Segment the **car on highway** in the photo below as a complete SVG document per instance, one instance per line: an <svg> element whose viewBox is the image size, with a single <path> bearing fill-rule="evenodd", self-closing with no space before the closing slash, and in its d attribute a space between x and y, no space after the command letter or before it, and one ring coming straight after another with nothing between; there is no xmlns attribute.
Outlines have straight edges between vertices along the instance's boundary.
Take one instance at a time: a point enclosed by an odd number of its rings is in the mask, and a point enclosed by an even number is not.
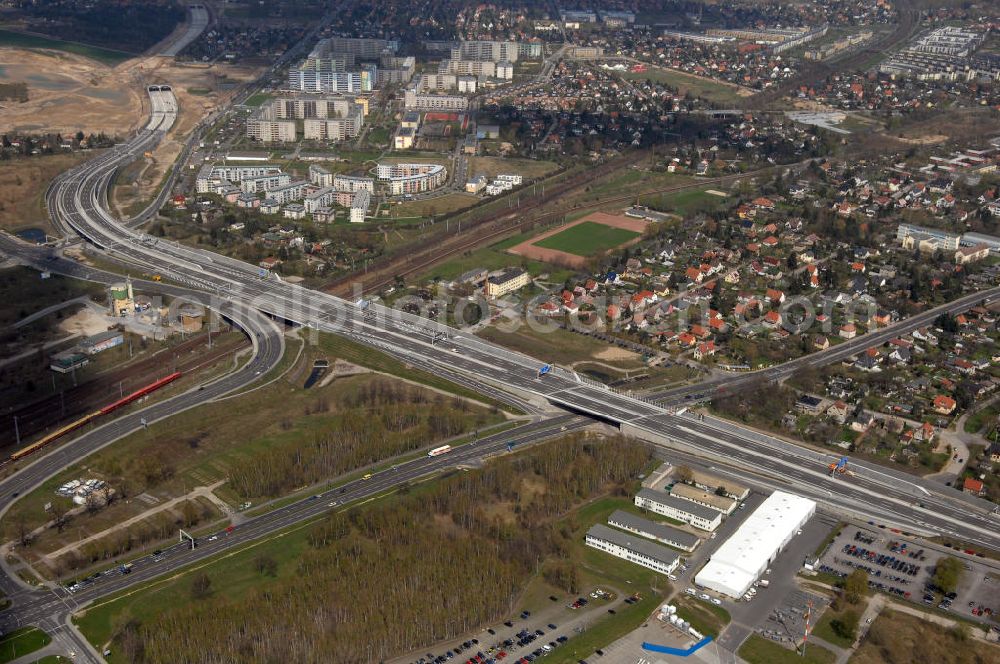
<svg viewBox="0 0 1000 664"><path fill-rule="evenodd" d="M374 476L370 473L365 473L367 474L363 475L361 479L365 481L369 480Z"/></svg>

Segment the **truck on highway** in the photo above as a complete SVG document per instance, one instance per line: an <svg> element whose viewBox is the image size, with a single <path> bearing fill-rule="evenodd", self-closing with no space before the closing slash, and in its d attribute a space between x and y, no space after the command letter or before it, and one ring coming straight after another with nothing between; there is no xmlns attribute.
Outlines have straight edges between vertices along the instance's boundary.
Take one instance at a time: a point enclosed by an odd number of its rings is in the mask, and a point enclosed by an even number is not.
<svg viewBox="0 0 1000 664"><path fill-rule="evenodd" d="M428 452L428 456L431 457L439 456L448 453L452 449L450 445L442 445L444 446L437 447L433 449Z"/></svg>

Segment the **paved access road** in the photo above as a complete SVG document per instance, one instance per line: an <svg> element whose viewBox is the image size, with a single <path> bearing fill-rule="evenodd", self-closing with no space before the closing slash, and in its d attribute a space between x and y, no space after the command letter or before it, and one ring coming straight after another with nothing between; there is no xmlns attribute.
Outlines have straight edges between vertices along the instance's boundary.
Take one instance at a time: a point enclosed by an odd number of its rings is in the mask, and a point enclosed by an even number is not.
<svg viewBox="0 0 1000 664"><path fill-rule="evenodd" d="M99 187L105 172L138 148L128 146L117 155L105 155L94 168L71 171L49 191L50 208L60 220L116 256L185 284L310 328L342 335L443 375L464 376L474 384L513 393L527 400L533 395L563 408L617 424L630 434L662 444L724 457L731 463L758 470L765 467L821 496L821 502L860 517L887 519L931 533L953 535L974 543L1000 548L1000 537L990 523L988 503L953 502L951 491L939 486L922 486L917 492L913 481L857 463L851 483L826 476L827 457L732 425L715 424L706 432L707 423L679 420L663 406L616 391L559 368L540 378L540 362L439 323L358 300L351 302L284 282L271 273L230 258L158 240L124 227L99 205ZM146 132L136 137L134 145L152 144L176 116L176 105L170 90L150 90L154 116ZM1000 295L1000 288L967 297L955 307ZM925 495L938 508L937 514L917 505L917 498ZM774 369L776 374L796 370L794 365ZM883 330L875 335L893 335L898 330ZM877 336L863 340L869 345Z"/></svg>
<svg viewBox="0 0 1000 664"><path fill-rule="evenodd" d="M942 314L956 314L966 311L984 301L988 303L1000 298L1000 287L965 295L953 301L899 321L831 347L766 369L720 377L695 384L648 393L648 397L666 405L682 405L692 400L708 399L719 394L738 391L743 388L784 379L805 368L819 367L846 359L867 349L879 346L894 338L932 324Z"/></svg>

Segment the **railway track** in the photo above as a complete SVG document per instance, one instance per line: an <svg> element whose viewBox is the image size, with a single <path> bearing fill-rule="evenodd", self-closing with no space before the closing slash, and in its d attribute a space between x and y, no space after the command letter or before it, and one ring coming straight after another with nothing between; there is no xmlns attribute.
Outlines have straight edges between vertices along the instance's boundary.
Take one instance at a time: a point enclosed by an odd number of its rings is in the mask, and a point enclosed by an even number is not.
<svg viewBox="0 0 1000 664"><path fill-rule="evenodd" d="M84 414L95 410L121 396L122 389L130 390L132 386L151 382L162 375L166 367L174 368L186 374L229 355L235 351L250 346L244 337L218 344L208 352L190 354L206 344L206 337L202 336L185 342L172 349L166 350L121 369L96 376L93 380L65 390L63 394L54 394L11 412L10 416L16 416L22 442L40 434L46 433ZM17 442L12 428L7 427L0 431L0 453L14 450Z"/></svg>
<svg viewBox="0 0 1000 664"><path fill-rule="evenodd" d="M628 203L640 197L681 191L709 186L724 186L746 177L762 177L789 166L775 166L752 172L705 179L695 182L647 189L636 193L605 198L589 203L572 206L513 223L518 213L523 214L524 210L507 214L491 223L491 227L482 232L442 248L436 244L437 251L412 254L395 260L390 268L380 268L374 279L371 274L362 279L355 275L340 280L330 291L345 296L356 294L349 291L357 283L362 283L361 294L366 295L374 293L394 283L397 277L405 277L424 272L456 256L492 244L512 235L557 223L568 214L595 210L611 205ZM546 206L568 192L563 192L528 208L529 212ZM510 223L503 224L504 219Z"/></svg>

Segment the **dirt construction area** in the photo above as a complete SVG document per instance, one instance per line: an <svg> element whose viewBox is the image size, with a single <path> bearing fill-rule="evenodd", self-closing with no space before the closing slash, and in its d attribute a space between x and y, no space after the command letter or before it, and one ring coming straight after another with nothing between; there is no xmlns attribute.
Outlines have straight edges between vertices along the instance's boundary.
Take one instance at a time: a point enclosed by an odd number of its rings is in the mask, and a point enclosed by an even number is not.
<svg viewBox="0 0 1000 664"><path fill-rule="evenodd" d="M150 108L144 87L150 84L170 84L178 100L180 112L174 128L152 154L126 170L114 192L113 202L122 212L150 199L182 148L183 140L200 120L224 102L241 83L255 79L261 68L224 64L177 63L173 58L155 56L134 58L113 67L82 56L53 50L0 48L0 83L25 82L28 88L28 101L21 103L10 101L0 102L0 133L60 133L64 135L99 133L124 137L146 123Z"/></svg>
<svg viewBox="0 0 1000 664"><path fill-rule="evenodd" d="M31 133L58 132L68 136L77 132L116 134L126 133L137 126L142 116L143 100L139 84L129 85L134 79L126 64L113 69L94 60L59 51L0 48L0 83L25 82L28 88L28 101L21 103L10 101L0 102L0 132Z"/></svg>
<svg viewBox="0 0 1000 664"><path fill-rule="evenodd" d="M588 256L618 248L630 244L639 240L647 225L647 220L599 212L595 212L568 224L551 229L516 245L508 249L508 253L539 261L576 268L584 267ZM586 235L576 231L577 227L597 230L609 240L605 243L597 242L589 243ZM551 247L538 246L543 243L552 243L556 235L565 238L566 251ZM625 232L619 237L613 233L614 229Z"/></svg>

